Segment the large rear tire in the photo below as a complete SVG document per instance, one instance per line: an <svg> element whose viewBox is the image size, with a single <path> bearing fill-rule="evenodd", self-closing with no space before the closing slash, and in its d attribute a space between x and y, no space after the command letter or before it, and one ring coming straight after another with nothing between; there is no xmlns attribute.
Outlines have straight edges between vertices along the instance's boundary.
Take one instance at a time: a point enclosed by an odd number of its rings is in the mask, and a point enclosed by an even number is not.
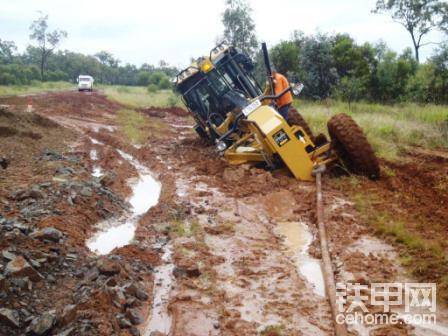
<svg viewBox="0 0 448 336"><path fill-rule="evenodd" d="M315 138L313 134L311 129L308 124L295 107L291 106L288 112L287 120L288 124L292 126L295 125L300 126L314 143L315 142Z"/></svg>
<svg viewBox="0 0 448 336"><path fill-rule="evenodd" d="M339 114L332 117L327 124L329 134L332 140L332 146L336 151L340 159L346 166L349 171L355 174L366 176L371 179L378 179L380 176L380 169L378 161L371 146L362 130L351 117L345 114Z"/></svg>

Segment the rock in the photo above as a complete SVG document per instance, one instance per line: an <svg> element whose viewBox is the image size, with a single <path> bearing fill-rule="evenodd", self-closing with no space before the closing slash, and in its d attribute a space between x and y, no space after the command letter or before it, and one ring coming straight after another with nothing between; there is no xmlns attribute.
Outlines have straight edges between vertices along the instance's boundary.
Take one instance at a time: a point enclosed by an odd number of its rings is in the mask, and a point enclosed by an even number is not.
<svg viewBox="0 0 448 336"><path fill-rule="evenodd" d="M94 268L89 269L84 275L85 280L90 281L94 281L98 278L99 274L99 271L97 267L92 267Z"/></svg>
<svg viewBox="0 0 448 336"><path fill-rule="evenodd" d="M45 335L52 329L55 324L56 320L56 317L54 311L48 311L50 312L46 312L39 317L33 319L28 329L32 334L39 335Z"/></svg>
<svg viewBox="0 0 448 336"><path fill-rule="evenodd" d="M20 323L18 318L18 314L16 311L6 308L0 308L0 324L6 325L7 326L19 328L20 327Z"/></svg>
<svg viewBox="0 0 448 336"><path fill-rule="evenodd" d="M76 254L72 253L68 253L66 256L66 259L71 260L73 261L78 259L78 256Z"/></svg>
<svg viewBox="0 0 448 336"><path fill-rule="evenodd" d="M77 316L77 306L75 305L69 305L65 306L59 319L59 325L63 326L69 324L75 320Z"/></svg>
<svg viewBox="0 0 448 336"><path fill-rule="evenodd" d="M110 287L114 287L117 286L117 281L115 277L113 277L109 278L106 282L106 286Z"/></svg>
<svg viewBox="0 0 448 336"><path fill-rule="evenodd" d="M42 152L41 157L42 159L50 161L56 161L63 160L63 156L61 155L55 151L48 149L46 149Z"/></svg>
<svg viewBox="0 0 448 336"><path fill-rule="evenodd" d="M33 199L41 199L45 197L45 194L37 188L33 188L28 190L26 189L20 189L15 191L11 194L11 198L18 201L22 201L26 199L32 198Z"/></svg>
<svg viewBox="0 0 448 336"><path fill-rule="evenodd" d="M13 278L10 280L12 284L16 287L21 289L22 290L30 290L32 289L32 285L28 277L24 277L22 278Z"/></svg>
<svg viewBox="0 0 448 336"><path fill-rule="evenodd" d="M41 240L48 240L54 242L59 242L59 240L63 238L63 233L57 229L52 227L47 227L34 232L29 236Z"/></svg>
<svg viewBox="0 0 448 336"><path fill-rule="evenodd" d="M83 187L80 192L81 195L85 197L91 197L93 194L93 192L91 188L89 187Z"/></svg>
<svg viewBox="0 0 448 336"><path fill-rule="evenodd" d="M4 157L0 157L0 166L2 169L6 169L7 168L9 164L9 160Z"/></svg>
<svg viewBox="0 0 448 336"><path fill-rule="evenodd" d="M28 277L34 281L39 281L44 277L38 272L21 256L17 256L6 265L5 275L15 277Z"/></svg>
<svg viewBox="0 0 448 336"><path fill-rule="evenodd" d="M102 176L101 176L99 180L100 184L104 187L108 187L112 185L116 177L116 174L107 172L109 173L106 173Z"/></svg>
<svg viewBox="0 0 448 336"><path fill-rule="evenodd" d="M143 318L140 313L137 309L127 309L125 316L132 324L137 325L143 323Z"/></svg>
<svg viewBox="0 0 448 336"><path fill-rule="evenodd" d="M142 289L138 289L136 293L136 296L139 300L146 301L149 299L149 295L143 290Z"/></svg>
<svg viewBox="0 0 448 336"><path fill-rule="evenodd" d="M109 287L108 290L109 293L115 306L119 308L122 308L126 303L126 298L122 289L118 287Z"/></svg>
<svg viewBox="0 0 448 336"><path fill-rule="evenodd" d="M132 282L125 285L124 289L126 294L132 296L133 296L142 301L144 301L148 300L149 296L143 288L141 288L141 286L134 282Z"/></svg>
<svg viewBox="0 0 448 336"><path fill-rule="evenodd" d="M6 291L9 286L8 280L2 275L0 273L0 291Z"/></svg>
<svg viewBox="0 0 448 336"><path fill-rule="evenodd" d="M175 267L174 271L173 269L173 274L176 278L187 277L198 277L202 274L201 273L198 267L194 266L190 267Z"/></svg>
<svg viewBox="0 0 448 336"><path fill-rule="evenodd" d="M105 258L102 258L97 261L96 265L101 275L102 274L103 274L107 276L111 276L120 273L121 269L120 265L117 261Z"/></svg>
<svg viewBox="0 0 448 336"><path fill-rule="evenodd" d="M131 322L124 317L120 314L116 316L118 317L117 318L118 324L122 329L127 328L131 328L132 326Z"/></svg>
<svg viewBox="0 0 448 336"><path fill-rule="evenodd" d="M75 170L70 167L58 167L55 172L56 175L71 175L75 174Z"/></svg>
<svg viewBox="0 0 448 336"><path fill-rule="evenodd" d="M30 225L14 220L12 224L13 228L19 229L22 233L27 234L31 231Z"/></svg>
<svg viewBox="0 0 448 336"><path fill-rule="evenodd" d="M53 336L68 336L72 335L72 334L75 329L76 328L73 327L69 328Z"/></svg>
<svg viewBox="0 0 448 336"><path fill-rule="evenodd" d="M138 328L135 327L131 327L133 328L129 328L131 329L129 330L132 336L140 336L141 334Z"/></svg>
<svg viewBox="0 0 448 336"><path fill-rule="evenodd" d="M4 259L9 260L9 261L14 259L15 257L16 259L16 255L13 253L6 249L2 251L2 255Z"/></svg>

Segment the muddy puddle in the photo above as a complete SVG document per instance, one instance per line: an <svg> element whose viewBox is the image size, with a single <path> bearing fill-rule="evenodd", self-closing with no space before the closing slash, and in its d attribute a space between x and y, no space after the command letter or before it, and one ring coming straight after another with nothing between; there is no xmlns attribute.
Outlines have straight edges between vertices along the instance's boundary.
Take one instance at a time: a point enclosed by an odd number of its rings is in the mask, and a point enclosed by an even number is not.
<svg viewBox="0 0 448 336"><path fill-rule="evenodd" d="M92 238L88 240L87 245L90 250L98 254L106 254L110 252L115 248L124 246L130 243L134 237L135 231L139 218L158 202L161 190L161 185L153 176L149 169L136 160L130 155L122 151L117 150L121 157L126 160L135 167L138 173L138 177L129 180L129 184L132 190L132 194L128 201L131 205L131 209L121 217L107 220L97 224L98 231ZM102 174L101 167L94 167L93 174L98 175Z"/></svg>
<svg viewBox="0 0 448 336"><path fill-rule="evenodd" d="M172 262L173 247L169 244L166 244L161 247L163 252L162 259L164 263L156 268L154 272L153 302L150 316L144 329L143 336L151 336L153 333L158 332L168 335L171 328L171 317L168 311L168 307L171 289L174 281L173 271L175 266Z"/></svg>
<svg viewBox="0 0 448 336"><path fill-rule="evenodd" d="M312 257L308 253L308 249L313 240L313 236L306 225L301 222L279 222L276 229L277 233L284 237L284 242L294 260L297 270L301 276L305 278L312 286L313 291L317 294L323 297L325 296L325 290L323 276L320 261Z"/></svg>

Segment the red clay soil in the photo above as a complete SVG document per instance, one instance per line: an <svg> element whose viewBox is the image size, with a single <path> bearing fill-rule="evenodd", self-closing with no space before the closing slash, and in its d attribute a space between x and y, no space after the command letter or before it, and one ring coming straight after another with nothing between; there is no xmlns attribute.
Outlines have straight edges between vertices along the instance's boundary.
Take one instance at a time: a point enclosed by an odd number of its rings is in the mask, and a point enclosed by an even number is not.
<svg viewBox="0 0 448 336"><path fill-rule="evenodd" d="M63 120L69 125L72 120L79 120L81 127L84 121L109 124L120 105L109 101L102 95L68 92L33 96L32 102L35 113L24 112L30 100L25 97L1 98L0 103L9 106L0 112L0 126L9 132L2 132L0 138L0 157L6 157L8 164L6 169L0 169L0 231L0 250L9 252L17 256L22 256L38 270L42 277L36 282L25 279L25 286L13 278L1 279L2 308L11 309L19 322L20 328L12 328L0 322L0 335L21 335L46 312L54 309L55 325L51 327L51 334L64 331L74 334L109 335L113 333L130 336L130 331L136 332L136 327L119 325L129 309L145 312L152 299L148 294L139 294L139 298L133 297L134 293L127 294L126 289L129 284L137 284L144 293L150 293L152 286L152 270L159 262L158 252L150 248L138 248L131 246L116 250L107 257L97 257L88 251L85 245L86 241L93 233L97 223L112 216L119 216L127 206L124 200L131 192L126 180L136 175L135 168L111 149L116 147L126 150L131 146L121 146L122 140L107 137L104 130L99 133L77 133L67 128L59 126L55 121ZM31 235L43 228L60 231L62 236L59 241L41 240ZM107 174L100 181L94 182L91 173L94 164L99 164ZM98 264L101 260L114 264L111 272ZM99 160L94 163L89 155L92 148L98 152ZM94 145L89 137L105 142L106 146ZM63 309L71 311L69 319ZM2 262L2 269L7 265Z"/></svg>
<svg viewBox="0 0 448 336"><path fill-rule="evenodd" d="M142 113L151 117L165 118L168 115L172 115L180 117L186 117L190 115L189 112L182 108L176 107L169 107L165 108L155 107L145 107L147 108L142 108L137 110Z"/></svg>
<svg viewBox="0 0 448 336"><path fill-rule="evenodd" d="M94 165L99 164L111 177L103 183L124 200L130 193L126 180L136 174L135 169L121 160L115 149L121 149L131 154L153 171L163 186L159 203L143 216L136 231L136 243L115 250L110 257L97 258L91 255L83 244L93 231L95 225L104 215L105 206L114 215L122 212L117 203L109 201L100 193L79 197L73 206L67 206L65 198L53 204L62 214L52 214L31 223L39 227L55 227L64 233L66 240L57 245L63 256L72 251L79 257L64 270L49 265L44 271L46 277L56 268L58 286L34 289L42 302L25 301L33 307L33 317L53 307L56 300L61 300L56 308L62 308L73 302L72 297L86 299L79 307L75 320L53 329L59 331L72 325L79 334L109 335L113 333L127 335L133 328L123 326L122 314L135 305L145 315L153 300L120 303L121 297L116 289L130 281L144 284L149 295L152 287L152 268L160 264L159 251L152 249L154 242L169 240L175 245L174 261L177 267L175 288L169 306L173 319L173 336L201 335L200 330L209 330L211 335L257 335L257 324L246 320L237 307L244 305L244 297L236 299L218 285L226 276L217 271L215 266L225 264L225 258L208 245L205 237L235 243L237 229L246 234L244 244L235 254L230 266L235 272L231 284L250 293L260 291L265 279L275 279L276 285L286 283L289 287L270 294L268 289L261 291L266 297L265 309L283 317L290 335L302 335L293 317L301 316L308 327L318 329L322 335L331 334L330 312L326 301L308 294L304 280L297 275L294 265L282 256L282 240L273 233L275 223L283 220L309 222L311 232L316 236L314 183L299 183L285 170L269 171L248 165L232 167L210 147L201 142L192 130L174 129L173 124L191 124L191 119L183 109L141 109L147 119L167 128L156 137L148 136L148 142L138 149L131 145L120 133L102 129L98 132L85 126L89 123L115 126L114 116L120 105L109 101L101 94L82 94L67 92L32 97L37 112L66 125L77 122L77 134L59 126L47 134L33 128L29 130L43 135L41 140L32 142L22 137L0 139L13 149L7 155L16 154L12 168L0 173L0 196L12 204L7 216L20 214L19 204L8 199L18 184L28 187L33 183L49 181L59 166L67 165L76 169L75 178L79 181L87 180ZM361 237L373 231L350 202L339 202L345 197L353 197L356 192L379 194L378 208L425 225L424 230L416 225L411 227L429 239L434 235L447 235L447 162L427 157L412 157L412 163L400 164L380 162L387 172L377 183L361 178L353 188L348 178L333 179L328 174L324 180L326 209L332 209L327 216L328 232L333 261L360 282L367 283L377 280L390 281L397 275L396 265L385 256L364 255L347 249ZM79 154L80 162L38 161L33 159L46 146L57 143L57 149L67 155L71 152L61 140L77 146L72 150ZM120 272L112 276L101 275L91 282L86 280L99 260L104 259L119 263ZM24 242L16 245L36 255L56 247L52 244L23 238ZM27 98L8 98L0 101L19 110L26 106ZM188 196L180 197L177 183L182 179L189 190ZM10 294L7 307L20 310L21 303ZM269 269L263 269L274 254L281 263ZM316 257L321 256L316 238L309 252ZM92 148L98 151L99 161L93 162L88 156ZM406 334L400 330L388 328L383 335ZM191 234L187 235L181 225L196 225ZM104 146L92 145L89 136L103 142ZM0 239L2 249L11 245L11 240ZM207 185L207 190L195 190L195 183ZM338 265L336 277L344 281L342 269ZM261 286L251 289L252 281ZM192 323L194 317L201 323ZM82 276L76 277L77 268Z"/></svg>

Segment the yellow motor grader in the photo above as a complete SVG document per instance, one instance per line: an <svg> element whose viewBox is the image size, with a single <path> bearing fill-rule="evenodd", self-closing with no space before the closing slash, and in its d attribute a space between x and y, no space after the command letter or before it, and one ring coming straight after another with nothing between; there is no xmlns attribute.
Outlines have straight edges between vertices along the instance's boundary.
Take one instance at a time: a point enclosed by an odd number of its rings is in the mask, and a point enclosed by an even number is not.
<svg viewBox="0 0 448 336"><path fill-rule="evenodd" d="M291 90L295 96L299 94L304 85L293 85L276 95L265 95L253 75L254 65L248 56L232 46L221 44L211 50L208 56L200 58L189 67L180 72L175 79L176 90L181 94L184 103L196 121L195 130L199 136L215 145L217 150L232 164L252 163L262 163L271 169L285 165L298 180L313 181L313 169L319 166L339 162L349 171L375 179L379 177L379 165L372 149L361 129L350 116L343 114L333 116L327 124L331 142L322 135L314 137L309 127L295 109L290 110L291 118L285 119L279 114L274 101ZM268 80L272 78L271 69L266 44L262 47ZM269 83L274 86L272 79Z"/></svg>

